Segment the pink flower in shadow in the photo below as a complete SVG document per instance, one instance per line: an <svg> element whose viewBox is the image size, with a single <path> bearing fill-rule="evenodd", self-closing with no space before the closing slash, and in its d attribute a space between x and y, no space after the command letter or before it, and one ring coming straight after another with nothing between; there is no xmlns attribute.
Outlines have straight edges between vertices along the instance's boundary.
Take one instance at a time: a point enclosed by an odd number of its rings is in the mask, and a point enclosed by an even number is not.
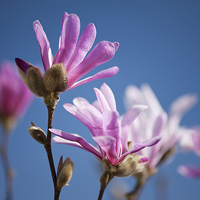
<svg viewBox="0 0 200 200"><path fill-rule="evenodd" d="M9 61L5 61L1 64L0 75L0 119L4 124L6 119L7 120L13 118L15 121L22 117L26 111L33 97L32 93L29 90L23 82L19 76L17 71L15 69L15 65L11 63Z"/></svg>

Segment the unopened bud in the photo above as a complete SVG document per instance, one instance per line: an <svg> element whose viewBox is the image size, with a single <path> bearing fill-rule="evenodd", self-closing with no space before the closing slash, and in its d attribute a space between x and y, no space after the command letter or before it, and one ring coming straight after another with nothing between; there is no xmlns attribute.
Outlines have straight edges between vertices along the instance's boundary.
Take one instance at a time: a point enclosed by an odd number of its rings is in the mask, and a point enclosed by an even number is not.
<svg viewBox="0 0 200 200"><path fill-rule="evenodd" d="M32 127L31 125L28 129L29 133L33 139L34 139L38 142L44 145L45 145L47 137L45 132L40 128L36 126L32 123Z"/></svg>
<svg viewBox="0 0 200 200"><path fill-rule="evenodd" d="M52 67L47 70L44 76L44 82L45 88L46 88L48 92L63 92L67 89L68 83L66 75L66 71L62 63L57 63L59 64L54 64Z"/></svg>
<svg viewBox="0 0 200 200"><path fill-rule="evenodd" d="M74 164L69 157L65 159L64 163L63 164L63 159L61 155L61 157L58 165L57 174L57 189L61 191L61 188L67 185L71 178L73 173Z"/></svg>
<svg viewBox="0 0 200 200"><path fill-rule="evenodd" d="M28 63L19 58L15 58L16 66L17 64L19 74L21 78L24 82L26 85L27 83L26 78L26 74L29 68L33 67Z"/></svg>
<svg viewBox="0 0 200 200"><path fill-rule="evenodd" d="M44 85L43 80L43 75L40 69L36 67L34 67L32 66L27 72L26 79L26 83L28 87L31 91L32 92L37 96L39 97L43 97L47 92Z"/></svg>

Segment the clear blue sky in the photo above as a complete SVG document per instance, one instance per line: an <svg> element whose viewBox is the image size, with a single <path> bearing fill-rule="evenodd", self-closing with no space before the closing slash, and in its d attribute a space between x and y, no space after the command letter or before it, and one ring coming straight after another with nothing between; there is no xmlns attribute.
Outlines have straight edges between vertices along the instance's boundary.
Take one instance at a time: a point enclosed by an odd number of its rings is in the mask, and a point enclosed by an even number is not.
<svg viewBox="0 0 200 200"><path fill-rule="evenodd" d="M187 93L197 93L200 98L200 0L168 0L164 1L156 0L60 0L51 0L47 1L41 0L28 1L22 0L15 1L7 0L1 0L0 7L0 61L7 59L13 61L16 56L34 64L42 66L39 46L32 25L33 21L39 20L43 26L51 45L54 56L57 51L61 27L61 21L64 11L77 14L81 21L81 33L88 23L94 23L97 29L95 44L103 40L118 41L120 46L115 56L112 60L89 73L90 76L100 70L115 66L119 66L120 72L112 78L96 81L76 88L61 95L61 99L56 108L54 118L53 127L69 132L78 133L85 137L88 141L93 142L88 129L62 108L63 103L72 103L73 98L80 96L86 98L91 102L95 101L94 87L100 87L103 82L107 83L114 92L120 114L124 113L123 97L126 86L130 84L134 84L139 87L142 83L148 83L155 92L163 107L167 112L171 102L181 95ZM44 148L33 140L28 133L27 129L31 121L45 130L47 126L47 111L42 99L35 98L30 108L24 118L17 126L11 138L9 152L11 163L16 172L16 176L14 188L14 200L20 200L53 199L53 186ZM193 180L182 177L176 171L179 164L193 163L200 166L200 158L192 153L176 155L174 160L168 165L162 167L158 174L148 181L140 199L157 200L164 199L169 200L186 199L198 200L200 195L200 180ZM89 200L97 199L100 185L99 180L100 176L99 163L92 154L73 147L63 145L53 144L53 151L55 163L57 164L60 156L71 157L75 164L74 173L70 185L62 190L60 200L68 199L73 200L82 199ZM192 126L200 123L200 102L182 120L182 125ZM0 165L0 200L4 198L4 176L2 172L2 165ZM131 189L134 184L134 180L132 177L124 179ZM164 178L168 188L163 190L158 184ZM103 198L105 200L111 199L108 187Z"/></svg>

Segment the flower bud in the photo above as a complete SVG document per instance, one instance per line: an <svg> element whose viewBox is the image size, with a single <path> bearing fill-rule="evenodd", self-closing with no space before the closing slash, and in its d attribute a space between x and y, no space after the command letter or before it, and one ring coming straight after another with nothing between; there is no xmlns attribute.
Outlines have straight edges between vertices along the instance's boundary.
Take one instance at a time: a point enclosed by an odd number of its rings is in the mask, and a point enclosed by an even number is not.
<svg viewBox="0 0 200 200"><path fill-rule="evenodd" d="M33 66L27 71L26 78L26 83L28 87L36 96L41 97L45 96L45 95L47 92L44 85L43 80L43 75L40 69L36 67L33 67Z"/></svg>
<svg viewBox="0 0 200 200"><path fill-rule="evenodd" d="M57 63L59 64L54 64L52 67L47 70L44 76L44 83L45 87L48 92L63 92L67 89L68 83L66 75L66 71L62 63Z"/></svg>
<svg viewBox="0 0 200 200"><path fill-rule="evenodd" d="M26 76L26 74L28 70L29 69L33 66L31 65L30 64L26 62L21 59L17 58L15 58L16 66L17 64L19 74L24 83L27 85Z"/></svg>
<svg viewBox="0 0 200 200"><path fill-rule="evenodd" d="M32 123L32 126L29 126L28 130L30 135L32 135L30 136L38 142L44 145L45 145L47 137L45 132L40 128L36 126Z"/></svg>
<svg viewBox="0 0 200 200"><path fill-rule="evenodd" d="M64 186L68 185L68 183L70 180L72 176L74 165L74 164L69 157L65 159L64 163L63 164L63 159L61 155L61 157L58 165L57 174L57 189L61 191L61 188Z"/></svg>

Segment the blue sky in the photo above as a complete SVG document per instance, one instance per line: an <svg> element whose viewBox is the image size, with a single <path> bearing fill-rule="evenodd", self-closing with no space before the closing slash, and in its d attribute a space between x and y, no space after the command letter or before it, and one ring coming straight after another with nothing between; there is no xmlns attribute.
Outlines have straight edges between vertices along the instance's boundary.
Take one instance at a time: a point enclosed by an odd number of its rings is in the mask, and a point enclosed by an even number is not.
<svg viewBox="0 0 200 200"><path fill-rule="evenodd" d="M120 47L112 60L92 70L89 75L94 74L99 71L116 65L121 69L118 74L112 78L95 81L77 88L60 95L61 99L57 105L54 117L53 127L61 129L67 132L78 133L94 144L88 130L77 120L63 109L63 103L72 103L73 98L80 96L86 98L91 102L95 101L94 87L99 88L103 82L107 83L115 94L118 110L121 115L125 112L123 97L125 89L130 83L139 87L144 83L150 84L164 109L168 111L171 102L185 93L195 93L200 97L200 0L169 0L165 1L153 0L73 0L54 0L46 1L42 0L28 1L20 0L16 1L2 0L0 8L0 62L6 59L14 62L14 58L18 57L37 65L42 66L39 46L32 25L33 21L39 20L43 26L51 45L53 55L57 52L60 33L62 16L64 12L77 14L81 22L81 31L91 22L95 24L97 31L97 36L94 45L103 40L120 42ZM31 121L45 130L47 125L47 111L42 99L35 98L24 119L20 121L13 133L11 138L9 152L11 163L16 172L16 176L14 188L14 200L53 199L53 186L44 148L33 140L28 133L27 129ZM198 200L200 195L199 185L200 180L187 179L179 175L176 170L180 164L193 163L200 166L200 158L193 153L177 154L172 162L162 167L156 175L150 179L142 193L141 199L156 200L164 199L168 200L187 199ZM93 155L89 153L76 148L63 145L53 144L53 152L56 166L61 155L71 158L75 164L74 173L69 186L63 188L60 199L97 199L99 189L100 165ZM200 124L200 102L191 111L186 114L181 123L186 126L192 126ZM4 198L4 176L0 164L0 199ZM130 189L134 186L134 179L131 177L123 179ZM104 195L104 200L111 199L108 187ZM165 180L167 190L160 187L159 180Z"/></svg>

